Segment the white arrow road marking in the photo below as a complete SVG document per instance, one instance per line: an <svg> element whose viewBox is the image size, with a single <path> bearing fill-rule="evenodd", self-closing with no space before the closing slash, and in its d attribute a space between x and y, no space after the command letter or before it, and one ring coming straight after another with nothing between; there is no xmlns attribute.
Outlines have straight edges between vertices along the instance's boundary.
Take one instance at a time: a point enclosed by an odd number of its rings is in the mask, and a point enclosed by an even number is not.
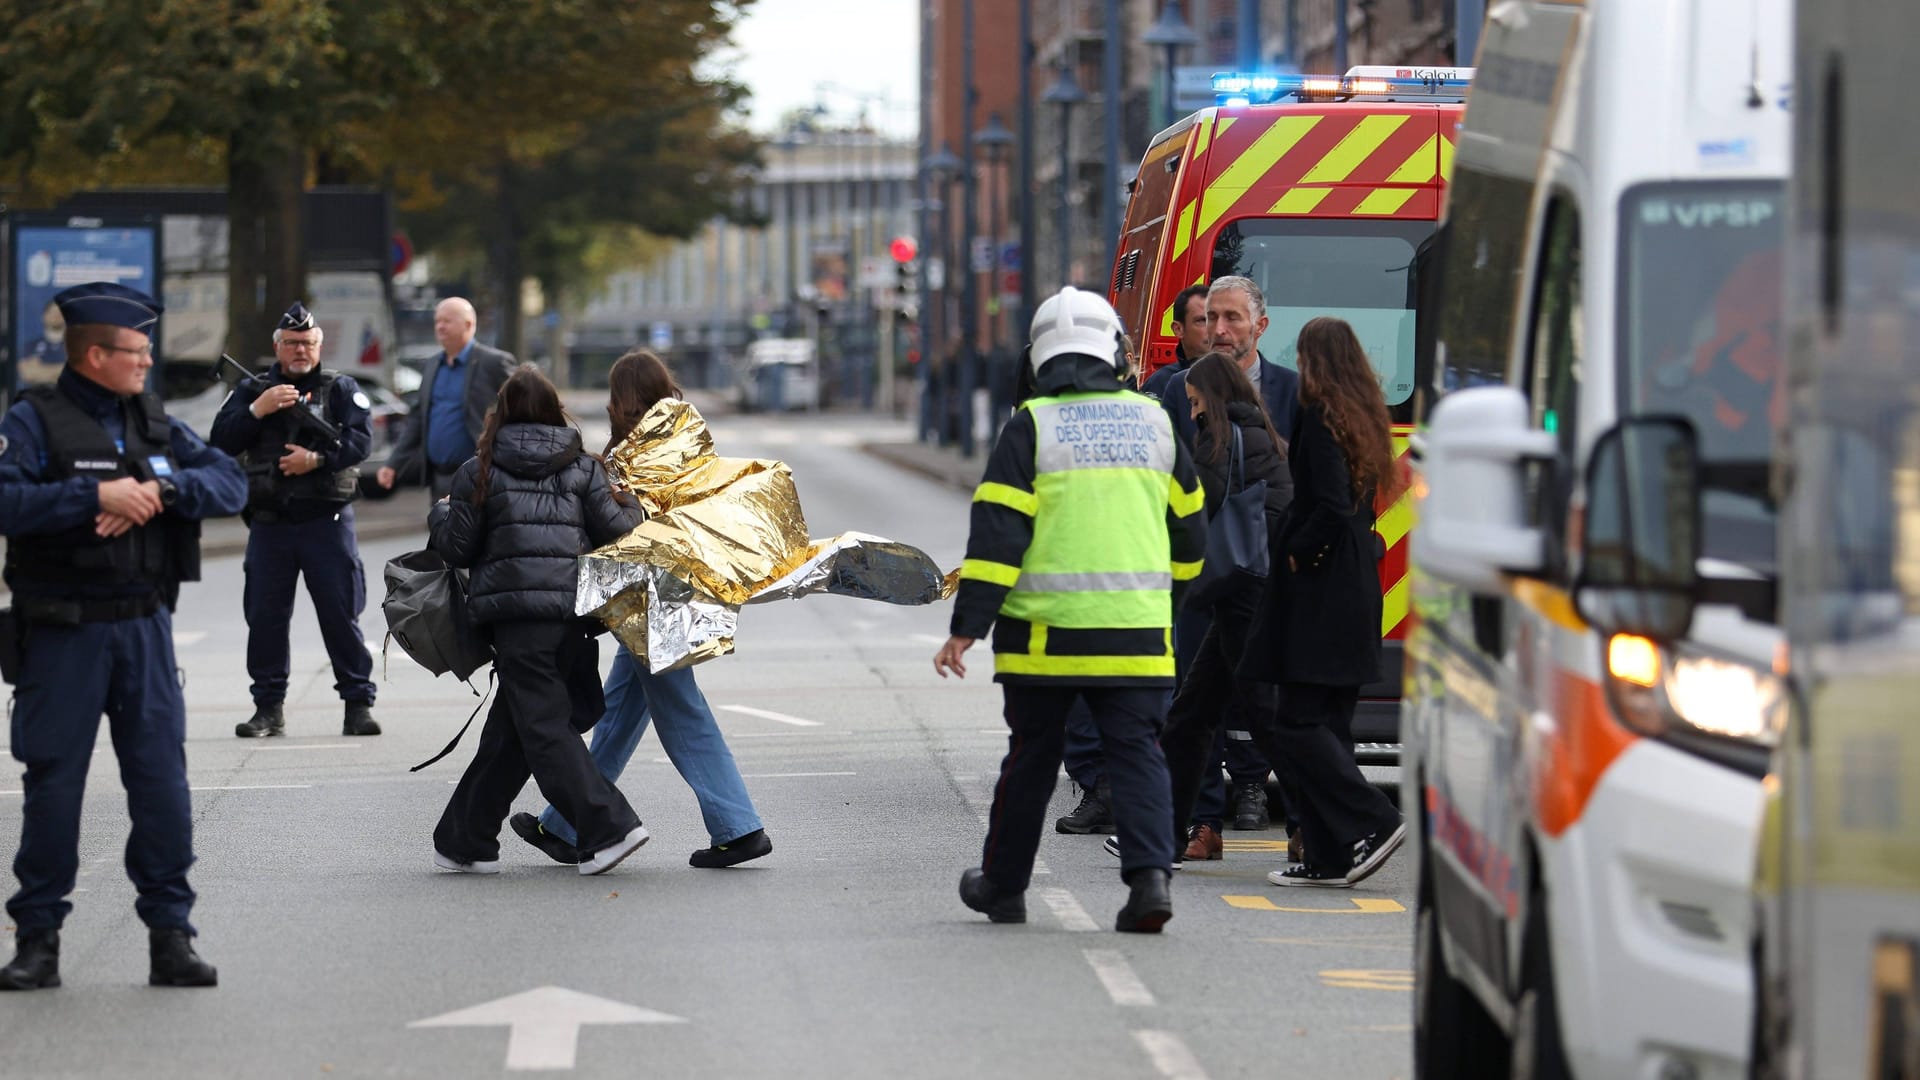
<svg viewBox="0 0 1920 1080"><path fill-rule="evenodd" d="M687 1019L554 986L546 986L408 1024L408 1028L475 1027L508 1026L510 1030L505 1068L512 1070L574 1069L579 1031L584 1024L661 1024L686 1023Z"/></svg>
<svg viewBox="0 0 1920 1080"><path fill-rule="evenodd" d="M801 727L813 727L822 726L821 722L804 719L777 712L739 705L722 705L721 710L733 712Z"/></svg>

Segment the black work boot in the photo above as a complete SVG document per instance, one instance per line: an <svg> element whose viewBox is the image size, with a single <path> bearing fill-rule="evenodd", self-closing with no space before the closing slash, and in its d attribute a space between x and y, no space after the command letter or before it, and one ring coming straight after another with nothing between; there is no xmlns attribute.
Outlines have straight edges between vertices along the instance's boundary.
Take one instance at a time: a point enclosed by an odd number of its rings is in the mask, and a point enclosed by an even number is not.
<svg viewBox="0 0 1920 1080"><path fill-rule="evenodd" d="M343 736L376 736L381 734L381 728L371 716L369 702L346 702L343 726Z"/></svg>
<svg viewBox="0 0 1920 1080"><path fill-rule="evenodd" d="M959 887L961 899L970 909L986 914L993 923L1017 924L1026 922L1026 911L1023 893L1001 894L988 880L982 870L977 868L964 871Z"/></svg>
<svg viewBox="0 0 1920 1080"><path fill-rule="evenodd" d="M1109 782L1103 777L1092 789L1082 788L1082 801L1072 812L1056 820L1056 832L1073 834L1110 833L1116 828L1111 809L1111 795Z"/></svg>
<svg viewBox="0 0 1920 1080"><path fill-rule="evenodd" d="M236 725L235 731L236 737L251 738L284 735L284 721L282 705L257 705L254 715L247 721Z"/></svg>
<svg viewBox="0 0 1920 1080"><path fill-rule="evenodd" d="M1237 786L1237 805L1233 827L1237 831L1255 831L1268 829L1271 824L1267 801L1267 794L1263 783L1253 782Z"/></svg>
<svg viewBox="0 0 1920 1080"><path fill-rule="evenodd" d="M16 934L16 954L12 962L0 970L0 991L28 990L59 987L61 982L58 970L59 944L57 930L21 931Z"/></svg>
<svg viewBox="0 0 1920 1080"><path fill-rule="evenodd" d="M1145 933L1157 933L1172 916L1170 893L1170 872L1156 868L1143 868L1133 872L1129 883L1131 891L1128 903L1118 912L1115 929L1120 932Z"/></svg>
<svg viewBox="0 0 1920 1080"><path fill-rule="evenodd" d="M214 966L201 959L194 950L190 932L182 928L150 929L150 985L168 987L212 987L217 985L217 972Z"/></svg>

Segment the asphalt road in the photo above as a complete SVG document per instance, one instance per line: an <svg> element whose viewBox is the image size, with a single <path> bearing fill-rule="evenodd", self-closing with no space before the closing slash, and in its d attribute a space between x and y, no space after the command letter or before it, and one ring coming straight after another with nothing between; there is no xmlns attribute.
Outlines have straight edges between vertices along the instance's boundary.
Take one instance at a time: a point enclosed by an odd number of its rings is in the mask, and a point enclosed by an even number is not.
<svg viewBox="0 0 1920 1080"><path fill-rule="evenodd" d="M488 1076L518 1065L613 1077L1393 1077L1410 1075L1411 863L1403 856L1353 892L1275 889L1263 875L1284 861L1282 832L1229 833L1227 858L1175 875L1175 917L1161 937L1118 936L1109 929L1126 891L1098 839L1046 833L1025 927L993 926L958 903L955 881L978 857L990 787L1005 744L989 655L976 648L973 678L943 683L930 669L949 612L819 597L746 611L734 655L698 669L776 846L770 858L729 871L691 870L686 854L706 844L694 800L649 733L622 783L654 840L609 876L583 879L505 834L500 876L452 875L432 868L431 829L475 740L427 772L406 771L442 746L477 701L461 684L428 676L396 649L383 670L377 739L340 738L340 708L306 598L294 622L296 665L285 740L241 741L230 730L249 714L239 559L220 558L186 594L175 626L190 709L188 757L195 797L199 948L222 972L212 991L147 989L145 944L120 859L128 824L110 750L103 737L87 799L79 890L63 938L64 989L0 997L0 1077ZM856 528L920 545L945 566L959 564L966 525L966 496L858 453L862 440L905 437L901 428L859 418L716 419L722 452L788 460L816 537ZM372 542L364 553L375 594L363 624L378 643L378 567L420 538ZM18 769L0 779L0 836L18 836ZM501 1000L500 1005L447 1019L486 1026L409 1026ZM1053 814L1073 805L1063 776ZM530 785L519 808L541 805Z"/></svg>

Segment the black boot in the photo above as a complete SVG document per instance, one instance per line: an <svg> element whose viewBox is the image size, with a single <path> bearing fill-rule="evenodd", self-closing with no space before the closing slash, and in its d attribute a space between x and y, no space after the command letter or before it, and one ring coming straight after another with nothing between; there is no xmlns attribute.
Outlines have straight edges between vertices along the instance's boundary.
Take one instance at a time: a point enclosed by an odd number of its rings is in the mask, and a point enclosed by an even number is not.
<svg viewBox="0 0 1920 1080"><path fill-rule="evenodd" d="M970 909L986 914L993 923L1017 924L1026 922L1026 911L1023 893L1000 894L991 884L980 869L971 869L964 872L959 887L961 899Z"/></svg>
<svg viewBox="0 0 1920 1080"><path fill-rule="evenodd" d="M150 929L150 985L170 987L212 987L217 985L217 972L214 966L201 959L194 949L189 931L181 928Z"/></svg>
<svg viewBox="0 0 1920 1080"><path fill-rule="evenodd" d="M61 982L58 970L59 944L57 931L19 931L16 936L16 955L10 964L0 970L0 991L28 990L59 987Z"/></svg>
<svg viewBox="0 0 1920 1080"><path fill-rule="evenodd" d="M1233 828L1237 831L1256 831L1268 829L1271 823L1267 802L1266 790L1262 783L1254 782L1237 786L1238 799Z"/></svg>
<svg viewBox="0 0 1920 1080"><path fill-rule="evenodd" d="M1091 789L1082 788L1082 801L1072 812L1056 820L1056 832L1072 834L1111 833L1115 828L1115 822L1111 812L1111 796L1109 782L1104 777Z"/></svg>
<svg viewBox="0 0 1920 1080"><path fill-rule="evenodd" d="M1130 899L1117 915L1116 930L1120 932L1157 933L1172 916L1170 893L1170 872L1155 868L1143 868L1133 872L1130 882Z"/></svg>
<svg viewBox="0 0 1920 1080"><path fill-rule="evenodd" d="M381 734L381 728L371 716L369 702L346 702L343 726L343 736L376 736Z"/></svg>
<svg viewBox="0 0 1920 1080"><path fill-rule="evenodd" d="M735 839L726 845L718 845L692 852L688 865L698 868L727 868L770 854L772 850L771 843L763 828Z"/></svg>
<svg viewBox="0 0 1920 1080"><path fill-rule="evenodd" d="M257 705L254 715L247 721L236 725L235 732L237 737L248 738L284 735L284 721L282 705Z"/></svg>

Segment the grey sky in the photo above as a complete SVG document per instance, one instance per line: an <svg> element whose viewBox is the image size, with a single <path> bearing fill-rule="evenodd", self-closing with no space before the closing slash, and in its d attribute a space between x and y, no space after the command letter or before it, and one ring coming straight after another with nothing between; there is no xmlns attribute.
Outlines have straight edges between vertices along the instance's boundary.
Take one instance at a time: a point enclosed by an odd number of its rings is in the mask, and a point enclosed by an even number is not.
<svg viewBox="0 0 1920 1080"><path fill-rule="evenodd" d="M750 126L759 131L770 131L783 111L822 102L833 116L849 122L859 117L864 103L848 91L875 97L865 104L875 125L903 137L917 132L918 44L917 0L756 0L734 34L737 47L729 65L738 79L752 90ZM890 98L883 109L879 94Z"/></svg>

